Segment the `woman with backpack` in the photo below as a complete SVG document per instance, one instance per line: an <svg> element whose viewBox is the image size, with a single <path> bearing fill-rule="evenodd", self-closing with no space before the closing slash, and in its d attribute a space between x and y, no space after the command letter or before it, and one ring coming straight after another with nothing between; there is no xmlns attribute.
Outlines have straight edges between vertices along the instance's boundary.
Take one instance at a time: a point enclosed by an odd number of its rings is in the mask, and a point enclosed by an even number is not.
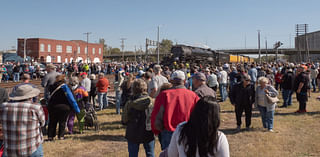
<svg viewBox="0 0 320 157"><path fill-rule="evenodd" d="M78 113L80 111L77 104L76 104L73 96L70 89L69 88L66 84L65 79L65 75L58 75L54 84L50 86L49 85L49 90L51 94L51 95L48 102L48 111L50 115L49 123L48 128L48 141L52 141L56 135L56 129L58 122L59 124L58 139L64 139L64 132L67 118L68 118L69 113L73 110Z"/></svg>
<svg viewBox="0 0 320 157"><path fill-rule="evenodd" d="M152 98L148 96L147 89L147 85L144 80L140 79L134 81L132 87L133 93L134 93L133 97L128 100L125 106L122 116L122 123L126 125L126 130L125 137L128 141L128 145L129 157L138 157L139 147L140 144L143 144L147 157L154 157L154 147L155 143L153 131L152 133L151 128L151 121L150 117L152 112L153 107Z"/></svg>
<svg viewBox="0 0 320 157"><path fill-rule="evenodd" d="M225 134L218 130L220 123L220 108L214 97L209 96L205 96L197 102L194 109L191 114L188 122L183 122L178 125L175 131L172 136L169 147L164 152L169 157L189 157L204 156L225 157L229 157L229 145Z"/></svg>
<svg viewBox="0 0 320 157"><path fill-rule="evenodd" d="M78 77L71 77L69 81L69 85L70 85L77 103L80 110L80 112L76 114L79 126L79 131L81 135L83 132L84 125L85 121L85 108L88 103L89 97L88 93L84 87L80 86ZM68 129L70 134L72 134L75 115L74 111L69 114L68 125Z"/></svg>

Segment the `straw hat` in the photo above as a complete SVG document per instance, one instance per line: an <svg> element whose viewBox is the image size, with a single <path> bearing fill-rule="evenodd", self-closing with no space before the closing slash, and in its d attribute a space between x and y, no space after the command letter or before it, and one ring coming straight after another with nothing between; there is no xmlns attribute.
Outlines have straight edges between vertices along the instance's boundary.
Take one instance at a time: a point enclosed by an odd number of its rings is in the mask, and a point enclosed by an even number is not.
<svg viewBox="0 0 320 157"><path fill-rule="evenodd" d="M9 99L12 100L24 100L38 96L40 94L40 90L31 86L32 85L24 84L26 85L21 85L14 91L10 94Z"/></svg>

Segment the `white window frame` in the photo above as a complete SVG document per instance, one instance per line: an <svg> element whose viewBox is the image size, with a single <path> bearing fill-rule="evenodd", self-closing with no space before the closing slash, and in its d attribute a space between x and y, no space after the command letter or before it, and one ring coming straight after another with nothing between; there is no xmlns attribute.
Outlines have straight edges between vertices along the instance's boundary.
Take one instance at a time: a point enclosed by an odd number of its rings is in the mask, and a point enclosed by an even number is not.
<svg viewBox="0 0 320 157"><path fill-rule="evenodd" d="M40 52L44 52L45 50L45 44L41 43L43 44L40 44Z"/></svg>
<svg viewBox="0 0 320 157"><path fill-rule="evenodd" d="M62 51L62 45L56 45L56 52L58 53L62 53L63 49Z"/></svg>
<svg viewBox="0 0 320 157"><path fill-rule="evenodd" d="M95 52L95 48L92 48L92 53L94 56Z"/></svg>
<svg viewBox="0 0 320 157"><path fill-rule="evenodd" d="M66 47L66 53L72 53L72 46L68 45Z"/></svg>
<svg viewBox="0 0 320 157"><path fill-rule="evenodd" d="M78 46L77 51L78 54L80 54L81 50L80 46Z"/></svg>
<svg viewBox="0 0 320 157"><path fill-rule="evenodd" d="M101 48L99 48L99 55L101 55L102 51L101 52Z"/></svg>
<svg viewBox="0 0 320 157"><path fill-rule="evenodd" d="M89 53L88 52L88 50L86 46L85 48L85 54Z"/></svg>
<svg viewBox="0 0 320 157"><path fill-rule="evenodd" d="M47 46L48 49L48 52L51 52L51 44L48 44L48 48Z"/></svg>

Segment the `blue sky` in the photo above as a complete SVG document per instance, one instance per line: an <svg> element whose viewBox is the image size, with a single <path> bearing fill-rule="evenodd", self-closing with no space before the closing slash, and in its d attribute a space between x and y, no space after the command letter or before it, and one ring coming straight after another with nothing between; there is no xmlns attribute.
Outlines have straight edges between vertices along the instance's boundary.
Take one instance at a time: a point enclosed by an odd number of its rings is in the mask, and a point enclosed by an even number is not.
<svg viewBox="0 0 320 157"><path fill-rule="evenodd" d="M293 47L295 32L295 24L305 23L309 24L309 31L315 31L320 30L319 9L320 4L319 0L230 0L163 0L159 1L151 0L35 0L0 0L0 50L10 49L12 46L16 46L17 38L30 37L35 37L59 39L64 40L86 40L85 32L92 32L89 40L96 43L100 38L104 38L109 46L116 47L120 47L120 37L128 38L125 42L125 50L134 50L135 45L144 49L145 37L156 40L157 30L157 26L160 25L160 39L166 38L181 44L197 45L206 44L213 49L251 48L257 48L257 29L261 30L261 44L264 49L265 38L267 38L270 48L278 40L283 42L285 47Z"/></svg>

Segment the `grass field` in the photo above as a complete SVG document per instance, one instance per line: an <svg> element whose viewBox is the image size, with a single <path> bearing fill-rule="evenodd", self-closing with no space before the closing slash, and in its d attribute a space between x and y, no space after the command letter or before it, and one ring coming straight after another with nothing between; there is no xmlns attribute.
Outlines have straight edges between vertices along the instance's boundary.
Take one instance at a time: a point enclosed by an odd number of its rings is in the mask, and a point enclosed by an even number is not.
<svg viewBox="0 0 320 157"><path fill-rule="evenodd" d="M302 114L294 114L298 107L295 97L293 97L293 106L286 108L276 108L274 123L274 132L265 132L262 126L259 111L253 111L252 124L252 131L247 131L243 130L239 133L235 132L236 123L234 110L232 105L228 101L221 103L221 118L222 120L220 130L224 132L227 136L230 148L230 155L233 157L305 157L309 156L316 157L320 157L320 102L315 99L320 93L313 93L307 104L308 113ZM115 114L115 109L108 109L97 113L100 123L100 131L86 130L84 134L67 135L65 140L59 140L44 143L44 152L46 157L69 157L73 156L82 157L98 157L102 156L111 157L117 157L128 156L126 139L124 137L125 129L120 122L120 116ZM155 156L158 156L160 152L160 146L158 140L156 140ZM143 147L141 145L139 156L145 156ZM242 119L243 123L242 127L244 128L244 116Z"/></svg>

